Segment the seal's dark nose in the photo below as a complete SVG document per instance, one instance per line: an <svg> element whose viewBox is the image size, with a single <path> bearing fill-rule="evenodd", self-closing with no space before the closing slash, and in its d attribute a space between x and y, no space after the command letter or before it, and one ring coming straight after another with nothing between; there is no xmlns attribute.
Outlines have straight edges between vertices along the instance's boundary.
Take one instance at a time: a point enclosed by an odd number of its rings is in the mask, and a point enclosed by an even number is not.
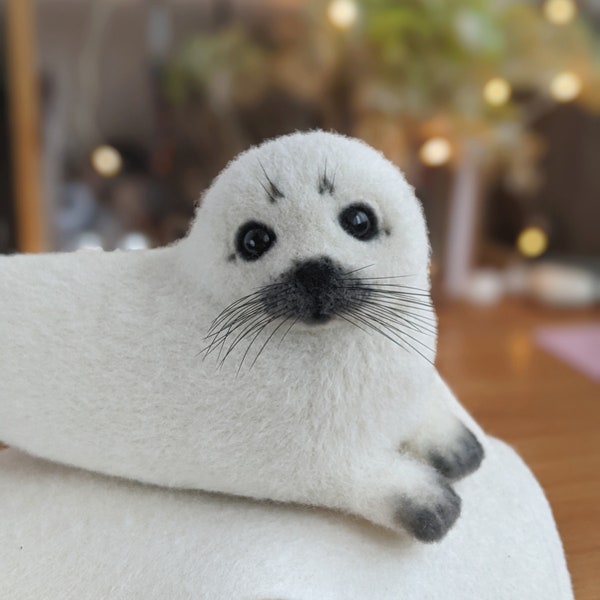
<svg viewBox="0 0 600 600"><path fill-rule="evenodd" d="M310 294L317 294L329 291L335 284L335 280L337 275L337 270L329 259L323 258L321 259L309 260L298 265L294 272L294 278L296 282L302 289Z"/></svg>
<svg viewBox="0 0 600 600"><path fill-rule="evenodd" d="M324 322L332 318L339 306L339 294L341 270L332 260L326 257L319 257L302 262L296 265L289 274L289 280L291 287L286 299L293 308L295 314L305 322L314 323Z"/></svg>
<svg viewBox="0 0 600 600"><path fill-rule="evenodd" d="M327 256L318 256L301 262L296 262L291 269L283 273L274 285L269 285L262 299L265 310L271 315L283 316L287 319L295 318L306 323L323 323L347 310L350 302L353 298L347 291L353 292L357 286L344 286L345 280L345 270L338 264Z"/></svg>

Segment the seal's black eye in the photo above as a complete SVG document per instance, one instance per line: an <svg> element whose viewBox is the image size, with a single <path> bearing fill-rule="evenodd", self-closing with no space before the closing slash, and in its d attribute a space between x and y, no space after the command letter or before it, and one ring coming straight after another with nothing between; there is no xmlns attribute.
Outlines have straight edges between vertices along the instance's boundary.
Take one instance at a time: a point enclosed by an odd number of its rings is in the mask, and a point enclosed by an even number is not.
<svg viewBox="0 0 600 600"><path fill-rule="evenodd" d="M366 241L371 239L377 235L379 231L376 215L370 207L364 204L353 204L342 211L339 217L340 224L347 233L360 240Z"/></svg>
<svg viewBox="0 0 600 600"><path fill-rule="evenodd" d="M241 226L237 234L236 243L237 251L244 260L252 261L259 259L263 254L269 250L276 240L276 235L270 228L263 224L252 221Z"/></svg>

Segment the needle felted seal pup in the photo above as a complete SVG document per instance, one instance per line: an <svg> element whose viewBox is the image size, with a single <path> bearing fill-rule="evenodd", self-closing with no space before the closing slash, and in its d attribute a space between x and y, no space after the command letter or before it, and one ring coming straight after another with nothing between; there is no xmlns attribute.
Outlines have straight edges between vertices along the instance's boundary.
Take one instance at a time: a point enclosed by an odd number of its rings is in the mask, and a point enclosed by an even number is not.
<svg viewBox="0 0 600 600"><path fill-rule="evenodd" d="M172 246L151 251L20 256L0 258L0 440L41 457L109 474L156 484L340 509L427 542L441 539L459 516L461 503L450 482L477 469L484 455L481 444L449 408L453 396L435 369L436 320L429 296L427 233L420 205L400 172L374 149L356 140L322 131L281 137L241 154L219 175L205 195L187 238Z"/></svg>

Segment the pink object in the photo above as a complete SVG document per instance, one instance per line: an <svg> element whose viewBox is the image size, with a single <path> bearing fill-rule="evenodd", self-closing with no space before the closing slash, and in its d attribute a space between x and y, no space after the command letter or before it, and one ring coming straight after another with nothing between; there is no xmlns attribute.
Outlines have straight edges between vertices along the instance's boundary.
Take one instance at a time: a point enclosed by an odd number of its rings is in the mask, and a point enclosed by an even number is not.
<svg viewBox="0 0 600 600"><path fill-rule="evenodd" d="M545 327L537 330L534 335L534 339L538 346L586 375L595 381L600 381L600 323L589 323L577 325Z"/></svg>

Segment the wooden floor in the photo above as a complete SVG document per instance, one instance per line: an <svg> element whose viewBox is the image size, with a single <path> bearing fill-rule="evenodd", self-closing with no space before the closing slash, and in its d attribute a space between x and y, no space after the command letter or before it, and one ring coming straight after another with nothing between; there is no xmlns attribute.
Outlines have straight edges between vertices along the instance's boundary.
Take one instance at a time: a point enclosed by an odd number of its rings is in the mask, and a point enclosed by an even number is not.
<svg viewBox="0 0 600 600"><path fill-rule="evenodd" d="M577 600L600 600L600 385L537 348L532 341L532 331L542 325L600 321L600 310L568 311L541 308L516 301L485 309L457 304L438 305L440 324L438 368L462 402L488 433L506 440L518 451L538 478L550 501L564 545Z"/></svg>
<svg viewBox="0 0 600 600"><path fill-rule="evenodd" d="M485 309L459 304L438 305L440 332L438 367L460 399L488 433L501 438L513 445L532 469L545 490L553 509L564 544L577 600L600 600L600 386L534 346L531 334L540 325L600 321L600 310L575 312L543 309L522 303L513 302Z"/></svg>

